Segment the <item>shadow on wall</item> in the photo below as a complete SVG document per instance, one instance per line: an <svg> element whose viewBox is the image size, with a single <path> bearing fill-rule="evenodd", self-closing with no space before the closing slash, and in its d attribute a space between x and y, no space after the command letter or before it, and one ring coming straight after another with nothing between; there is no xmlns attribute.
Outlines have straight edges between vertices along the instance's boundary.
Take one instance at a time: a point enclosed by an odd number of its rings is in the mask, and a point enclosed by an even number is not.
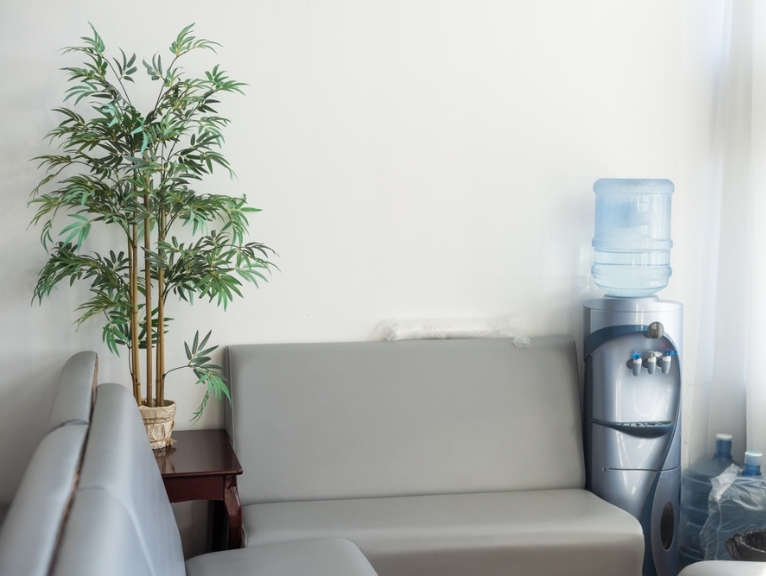
<svg viewBox="0 0 766 576"><path fill-rule="evenodd" d="M5 372L12 375L0 377L0 502L7 503L11 501L34 450L44 436L46 422L61 369L69 356L63 354L59 357L41 359L37 366L26 366L20 371L9 370Z"/></svg>

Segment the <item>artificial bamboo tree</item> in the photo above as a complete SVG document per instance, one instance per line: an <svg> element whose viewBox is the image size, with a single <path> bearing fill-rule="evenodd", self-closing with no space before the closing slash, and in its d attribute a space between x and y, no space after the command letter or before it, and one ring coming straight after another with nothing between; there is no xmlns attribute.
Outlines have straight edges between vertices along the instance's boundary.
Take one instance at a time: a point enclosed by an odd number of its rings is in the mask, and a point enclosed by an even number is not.
<svg viewBox="0 0 766 576"><path fill-rule="evenodd" d="M258 211L246 205L246 198L198 192L193 187L218 167L233 176L232 168L220 151L223 140L222 129L230 123L215 111L222 93L242 93L243 84L231 79L216 66L201 77L188 78L178 62L193 51L214 50L218 43L194 37L191 25L182 30L170 47L170 64L165 68L160 54L142 63L156 97L150 110L144 114L135 107L127 87L135 84L138 68L135 54L109 58L102 38L91 25L91 35L81 38L83 44L63 51L82 55L84 64L65 68L70 85L63 102L73 101L72 106L55 109L64 118L47 136L60 152L36 158L47 173L32 193L31 203L37 207L33 223L42 224L41 240L49 255L36 284L33 296L40 302L62 280L89 282L89 299L78 307L77 326L93 316L103 319L102 337L110 351L118 355L120 347L127 348L134 396L139 404L163 406L165 377L174 370L189 367L206 390L194 417L198 419L211 395L219 399L229 394L219 366L212 364L210 355L217 347L208 347L209 332L201 339L199 330L185 348L187 364L169 370L165 365L165 341L170 319L165 316L165 303L171 294L187 302L204 297L226 308L245 281L257 285L272 265L267 259L272 250L260 243L246 241L248 215ZM145 353L143 386L139 351ZM103 227L97 238L91 234L92 226ZM84 113L75 109L87 103ZM61 225L55 218L66 215Z"/></svg>

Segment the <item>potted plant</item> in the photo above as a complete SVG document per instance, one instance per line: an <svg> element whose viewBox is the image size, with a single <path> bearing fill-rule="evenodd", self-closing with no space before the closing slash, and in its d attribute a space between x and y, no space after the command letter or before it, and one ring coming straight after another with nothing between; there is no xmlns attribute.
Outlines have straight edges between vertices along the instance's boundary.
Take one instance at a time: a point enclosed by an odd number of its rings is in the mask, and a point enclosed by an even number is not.
<svg viewBox="0 0 766 576"><path fill-rule="evenodd" d="M31 202L36 208L33 223L42 225L41 241L49 254L33 293L40 303L63 280L89 283L89 298L78 307L77 325L97 316L103 322L102 337L109 350L118 355L121 347L126 348L135 400L145 412L175 408L165 396L165 379L170 372L188 367L206 390L194 417L199 418L211 395L219 400L230 395L219 366L211 363L210 331L202 338L198 330L189 343L184 342L187 364L170 369L165 366L165 347L170 319L165 315L166 301L172 295L190 303L196 298L207 298L225 309L244 282L258 285L272 265L267 259L272 250L261 243L246 241L249 215L258 211L246 205L246 198L198 192L193 187L217 168L234 175L221 151L223 128L230 123L215 111L221 94L242 92L243 84L229 78L217 65L200 77L188 77L178 63L193 51L214 50L218 43L194 37L191 26L184 28L170 46L171 60L166 68L160 55L142 63L154 94L152 107L145 113L136 109L127 86L134 86L138 68L135 54L109 58L102 38L91 25L92 34L82 38L83 44L63 51L82 55L83 65L64 68L70 84L63 102L73 101L73 106L55 109L64 119L47 135L60 151L36 158L46 174L33 191ZM169 445L172 423L163 425L168 437L146 426L154 449ZM92 227L100 227L98 238L91 234ZM87 103L84 113L75 109ZM142 380L141 350L144 356Z"/></svg>

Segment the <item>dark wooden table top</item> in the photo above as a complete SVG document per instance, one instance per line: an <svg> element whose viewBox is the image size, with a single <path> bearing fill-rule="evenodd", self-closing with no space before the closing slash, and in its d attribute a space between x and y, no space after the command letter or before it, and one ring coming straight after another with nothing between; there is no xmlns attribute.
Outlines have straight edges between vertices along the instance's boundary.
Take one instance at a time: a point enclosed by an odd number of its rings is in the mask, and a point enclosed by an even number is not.
<svg viewBox="0 0 766 576"><path fill-rule="evenodd" d="M164 450L154 452L160 470L164 478L172 478L235 475L241 475L243 470L232 448L229 437L225 430L219 429L209 429L207 430L197 430L175 431L171 434L176 443Z"/></svg>

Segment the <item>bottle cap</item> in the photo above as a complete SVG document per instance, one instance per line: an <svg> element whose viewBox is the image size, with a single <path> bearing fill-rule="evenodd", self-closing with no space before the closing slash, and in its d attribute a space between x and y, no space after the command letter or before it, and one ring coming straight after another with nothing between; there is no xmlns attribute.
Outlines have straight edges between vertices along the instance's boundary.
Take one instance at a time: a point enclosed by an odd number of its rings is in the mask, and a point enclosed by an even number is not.
<svg viewBox="0 0 766 576"><path fill-rule="evenodd" d="M745 452L744 461L745 465L757 466L761 465L762 458L762 454L761 452L749 450Z"/></svg>
<svg viewBox="0 0 766 576"><path fill-rule="evenodd" d="M717 435L716 433L716 440L728 441L731 442L733 438L731 434L722 433L718 433Z"/></svg>

